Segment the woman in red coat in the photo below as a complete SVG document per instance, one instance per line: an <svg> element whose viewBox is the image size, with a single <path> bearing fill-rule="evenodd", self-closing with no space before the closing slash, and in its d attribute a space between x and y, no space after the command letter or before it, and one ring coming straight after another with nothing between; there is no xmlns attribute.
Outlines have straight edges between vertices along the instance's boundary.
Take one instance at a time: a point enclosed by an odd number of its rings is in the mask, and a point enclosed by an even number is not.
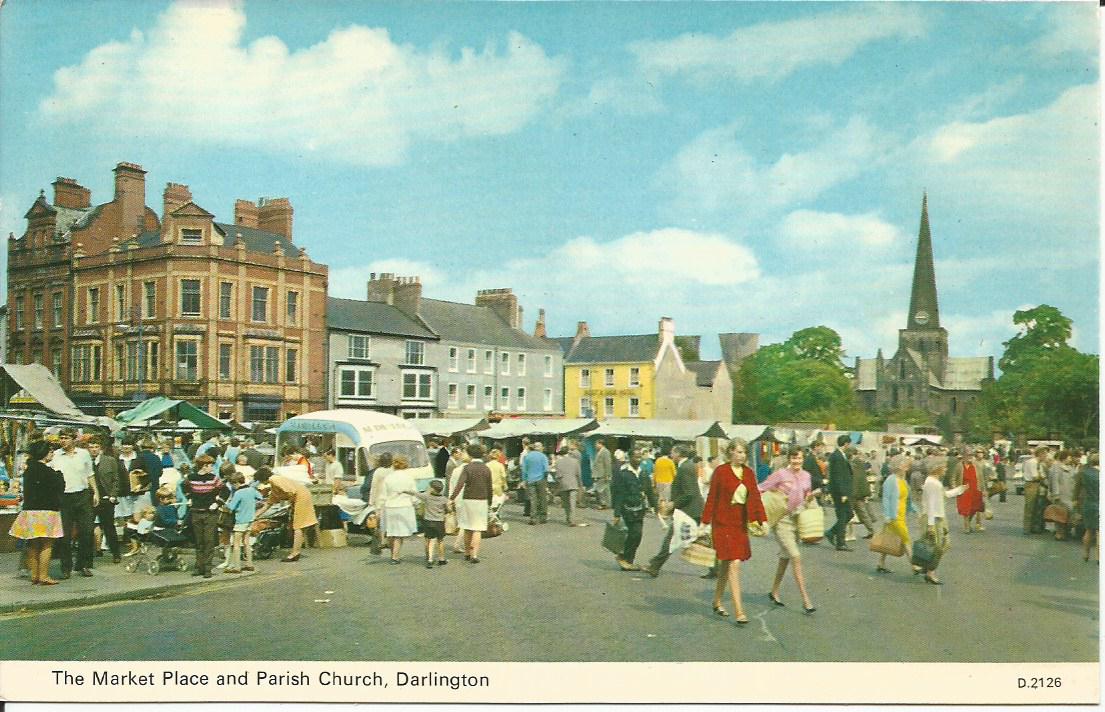
<svg viewBox="0 0 1105 712"><path fill-rule="evenodd" d="M727 447L728 461L714 469L701 523L711 525L714 545L719 565L713 601L713 611L720 616L729 616L728 612L721 606L727 582L731 589L736 623L745 624L749 622L743 611L739 578L739 562L751 558L751 553L747 528L749 522L766 522L766 516L753 470L747 466L747 445L742 439L732 439Z"/></svg>
<svg viewBox="0 0 1105 712"><path fill-rule="evenodd" d="M985 511L985 503L981 488L984 483L980 483L978 475L979 469L976 465L977 461L971 451L966 452L962 466L962 484L967 486L967 491L957 498L957 511L963 519L965 533L971 533L972 519L975 519L977 531L985 531L982 522L982 517Z"/></svg>

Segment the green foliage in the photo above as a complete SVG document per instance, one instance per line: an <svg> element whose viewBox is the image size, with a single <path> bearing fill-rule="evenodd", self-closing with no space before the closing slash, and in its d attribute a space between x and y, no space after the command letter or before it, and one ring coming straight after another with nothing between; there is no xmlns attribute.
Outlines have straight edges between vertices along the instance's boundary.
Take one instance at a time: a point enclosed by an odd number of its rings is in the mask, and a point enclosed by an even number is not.
<svg viewBox="0 0 1105 712"><path fill-rule="evenodd" d="M1071 443L1086 443L1096 437L1099 425L1099 356L1081 353L1067 344L1071 334L1072 322L1057 309L1048 305L1016 312L1013 320L1020 328L1018 334L1005 343L1006 349L1000 361L1003 373L996 382L984 385L981 398L964 416L970 437L989 436L986 430L1030 437L1055 435Z"/></svg>
<svg viewBox="0 0 1105 712"><path fill-rule="evenodd" d="M696 361L700 360L698 339L690 336L676 336L674 339L675 346L684 362L689 361Z"/></svg>
<svg viewBox="0 0 1105 712"><path fill-rule="evenodd" d="M1005 373L1026 366L1025 362L1041 356L1047 352L1068 348L1067 343L1072 333L1072 320L1066 317L1057 308L1043 304L1031 309L1017 311L1013 317L1013 322L1020 327L1017 335L1002 344L1007 348L999 362L1000 369Z"/></svg>
<svg viewBox="0 0 1105 712"><path fill-rule="evenodd" d="M933 417L931 414L921 409L913 407L907 407L886 411L880 414L875 418L880 430L886 429L887 425L891 423L902 424L930 426L934 424Z"/></svg>
<svg viewBox="0 0 1105 712"><path fill-rule="evenodd" d="M815 326L796 331L783 345L790 348L798 358L813 359L837 368L842 368L844 354L841 338L834 330L824 326Z"/></svg>
<svg viewBox="0 0 1105 712"><path fill-rule="evenodd" d="M814 327L797 332L784 343L765 346L743 361L735 383L734 416L738 421L772 423L782 421L815 420L821 422L868 422L856 406L850 382L845 374L840 361L842 354L839 335L825 327Z"/></svg>

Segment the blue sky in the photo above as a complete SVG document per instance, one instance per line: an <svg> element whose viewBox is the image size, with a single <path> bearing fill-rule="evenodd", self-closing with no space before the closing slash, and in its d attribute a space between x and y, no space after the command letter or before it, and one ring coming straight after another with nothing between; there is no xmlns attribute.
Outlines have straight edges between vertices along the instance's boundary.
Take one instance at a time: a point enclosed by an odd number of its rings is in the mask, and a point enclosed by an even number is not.
<svg viewBox="0 0 1105 712"><path fill-rule="evenodd" d="M58 176L72 177L93 190L93 203L111 200L111 167L125 159L147 168L147 203L159 210L165 182L187 183L197 203L229 222L234 199L287 195L295 208L295 241L331 268L331 294L361 299L370 271L421 275L426 296L470 302L479 288L512 287L521 297L528 329L541 306L553 335L570 334L585 319L595 334L652 332L661 316L674 317L678 334L702 333L707 357L715 354L718 331L755 331L770 343L806 326L825 324L841 332L848 357L892 353L906 314L922 191L928 191L942 317L955 355L1000 354L1016 308L1050 302L1075 320L1077 347L1098 352L1099 97L1097 5L1090 3L837 4L831 3L554 3L153 2L8 0L0 11L0 230L22 233L26 208Z"/></svg>

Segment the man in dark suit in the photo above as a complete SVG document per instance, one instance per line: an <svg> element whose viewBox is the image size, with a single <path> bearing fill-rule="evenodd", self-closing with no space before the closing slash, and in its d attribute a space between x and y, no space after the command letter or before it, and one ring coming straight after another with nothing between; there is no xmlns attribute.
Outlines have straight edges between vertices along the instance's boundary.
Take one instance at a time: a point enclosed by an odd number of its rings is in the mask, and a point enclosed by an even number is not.
<svg viewBox="0 0 1105 712"><path fill-rule="evenodd" d="M828 474L829 478L829 491L833 499L836 521L826 534L827 540L834 545L838 551L852 551L845 544L845 536L848 523L852 516L852 510L849 500L852 490L852 470L843 450L850 442L850 436L842 433L837 440L837 447L831 454L829 458Z"/></svg>
<svg viewBox="0 0 1105 712"><path fill-rule="evenodd" d="M121 461L117 457L103 453L103 442L95 438L88 446L89 453L92 459L94 476L99 494L99 499L92 512L99 520L100 527L113 558L114 563L121 563L120 547L115 522L115 507L124 491L124 480L128 475L123 469Z"/></svg>
<svg viewBox="0 0 1105 712"><path fill-rule="evenodd" d="M811 481L811 489L815 491L823 489L823 478L821 469L818 462L825 445L823 441L817 439L810 447L805 456L803 463L803 469L809 473Z"/></svg>
<svg viewBox="0 0 1105 712"><path fill-rule="evenodd" d="M687 514L700 524L704 503L699 487L696 467L691 457L691 449L684 445L676 445L671 452L671 458L676 464L676 473L671 486L671 501L675 508ZM669 548L675 532L674 523L668 530L658 552L643 570L653 577L658 577L661 568L670 556Z"/></svg>

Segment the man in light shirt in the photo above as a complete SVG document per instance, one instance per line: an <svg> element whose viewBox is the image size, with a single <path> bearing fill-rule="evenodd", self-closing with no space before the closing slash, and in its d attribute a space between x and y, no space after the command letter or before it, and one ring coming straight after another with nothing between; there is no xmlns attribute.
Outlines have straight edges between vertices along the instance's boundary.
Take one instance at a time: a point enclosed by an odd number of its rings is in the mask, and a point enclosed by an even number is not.
<svg viewBox="0 0 1105 712"><path fill-rule="evenodd" d="M62 570L61 579L69 579L74 568L84 577L92 577L93 553L93 508L98 505L99 499L95 481L93 461L87 450L76 447L76 431L67 427L59 433L59 447L48 464L63 475L65 486L61 507L61 515L64 534L58 544ZM75 567L70 536L75 526L77 533L77 554Z"/></svg>
<svg viewBox="0 0 1105 712"><path fill-rule="evenodd" d="M1022 464L1022 470L1024 485L1024 498L1023 531L1025 535L1043 532L1043 521L1038 521L1036 516L1037 500L1041 493L1041 489L1046 490L1045 478L1050 464L1050 452L1047 447L1040 446L1034 451L1034 455Z"/></svg>

